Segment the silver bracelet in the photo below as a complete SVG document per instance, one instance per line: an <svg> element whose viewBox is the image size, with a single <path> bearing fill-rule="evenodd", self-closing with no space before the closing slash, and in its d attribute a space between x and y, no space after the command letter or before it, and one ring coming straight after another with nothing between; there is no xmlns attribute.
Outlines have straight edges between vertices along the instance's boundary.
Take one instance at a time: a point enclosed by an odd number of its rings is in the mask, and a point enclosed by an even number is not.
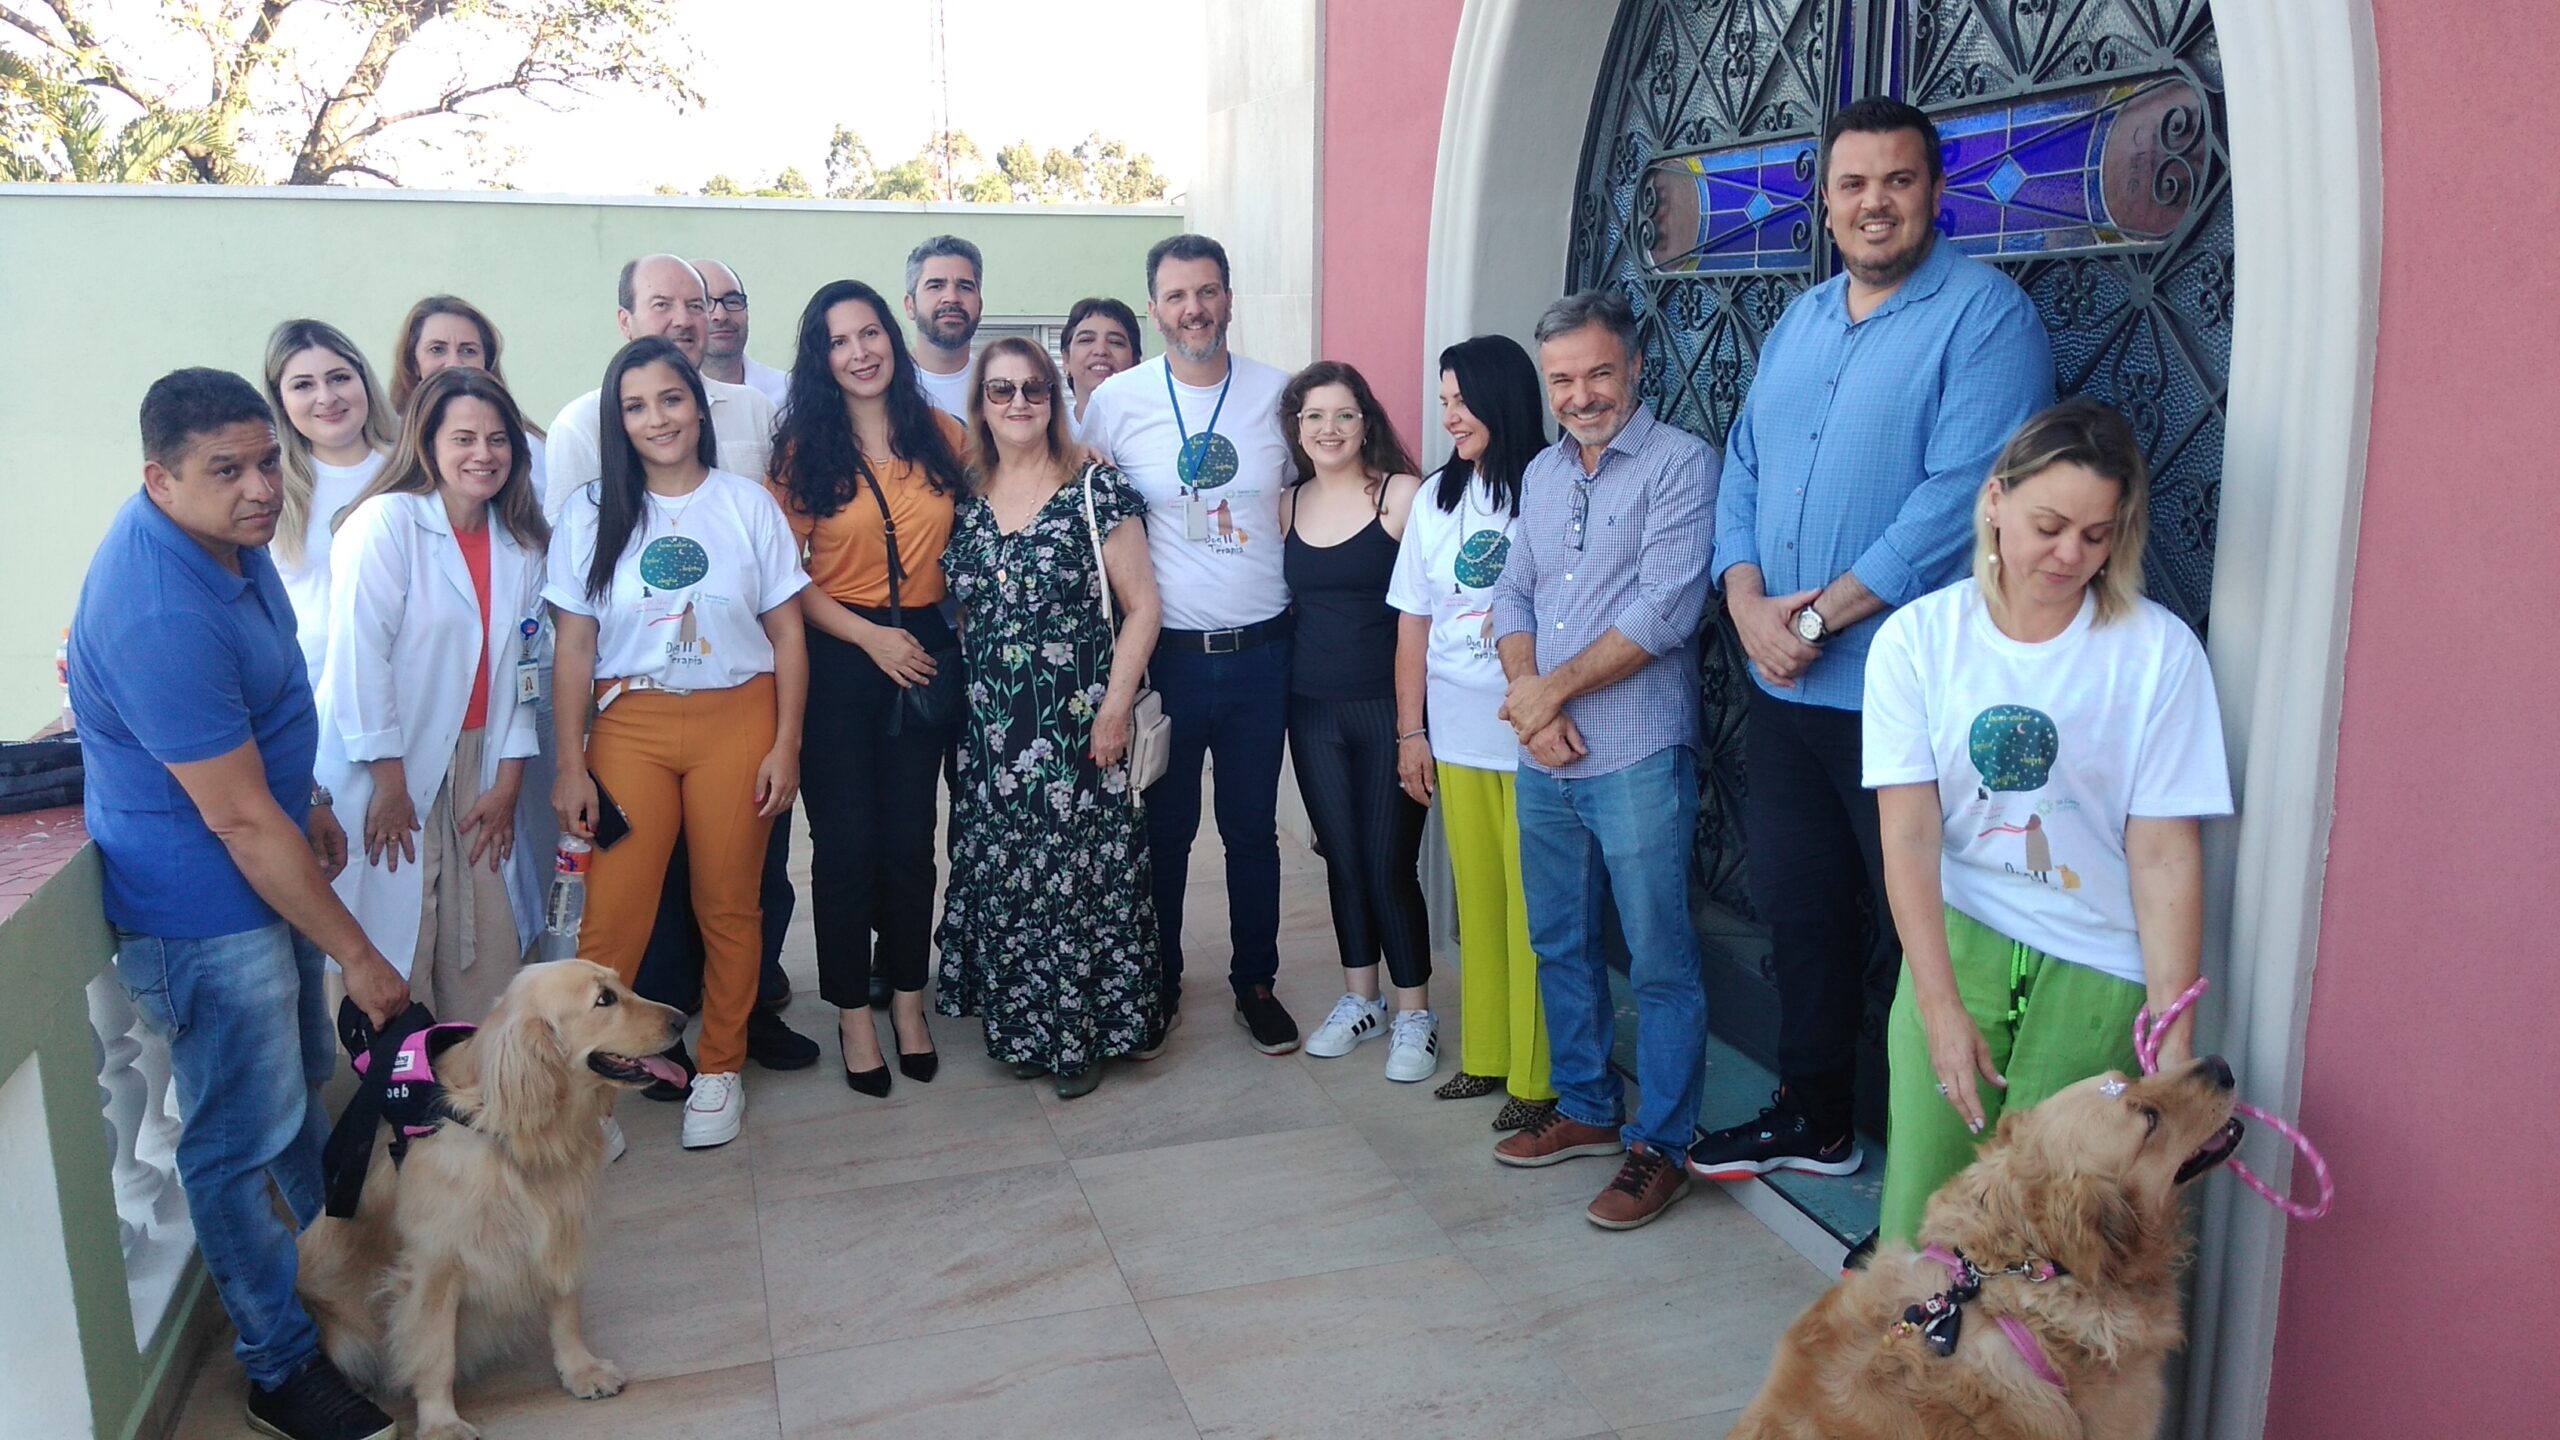
<svg viewBox="0 0 2560 1440"><path fill-rule="evenodd" d="M312 787L309 803L312 808L334 808L334 797L326 787L315 782Z"/></svg>
<svg viewBox="0 0 2560 1440"><path fill-rule="evenodd" d="M1399 743L1410 739L1427 737L1428 731L1426 725L1398 735L1397 738Z"/></svg>

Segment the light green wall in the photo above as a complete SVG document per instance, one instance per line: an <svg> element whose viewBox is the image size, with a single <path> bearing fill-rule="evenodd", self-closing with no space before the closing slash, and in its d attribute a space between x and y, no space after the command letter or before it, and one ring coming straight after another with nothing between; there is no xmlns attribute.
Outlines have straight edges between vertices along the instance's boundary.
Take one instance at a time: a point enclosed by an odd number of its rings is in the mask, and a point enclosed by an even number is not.
<svg viewBox="0 0 2560 1440"><path fill-rule="evenodd" d="M487 311L504 334L504 369L526 411L544 425L572 397L593 387L615 346L614 281L625 259L660 249L734 264L755 301L750 354L783 367L800 305L819 284L849 275L897 295L907 249L928 234L959 233L984 250L988 317L1061 316L1078 297L1110 294L1143 309L1145 248L1183 227L1177 210L708 201L598 202L493 195L417 196L394 192L0 187L0 316L8 317L0 378L0 568L10 602L0 609L0 738L26 736L57 710L50 659L103 526L140 481L135 409L150 380L180 365L217 365L257 380L266 333L286 317L320 317L349 332L383 374L396 327L410 304L427 293L455 292Z"/></svg>

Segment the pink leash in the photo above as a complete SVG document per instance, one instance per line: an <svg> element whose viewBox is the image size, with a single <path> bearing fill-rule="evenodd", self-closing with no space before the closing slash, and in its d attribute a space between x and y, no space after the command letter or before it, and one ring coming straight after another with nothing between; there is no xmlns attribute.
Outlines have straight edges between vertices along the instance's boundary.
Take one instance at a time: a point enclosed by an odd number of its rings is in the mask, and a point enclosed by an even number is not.
<svg viewBox="0 0 2560 1440"><path fill-rule="evenodd" d="M2330 1212L2335 1192L2331 1174L2320 1152L2299 1129L2269 1112L2244 1102L2235 1104L2233 1109L2270 1127L2286 1138L2309 1164L2320 1191L2318 1203L2306 1205L2277 1192L2235 1157L2228 1163L2241 1181L2269 1202L2297 1220L2315 1220ZM2167 1028L2203 994L2208 982L2201 975L2155 1022L2147 1006L2137 1014L2133 1023L2133 1044L2145 1074L2156 1073L2158 1045Z"/></svg>

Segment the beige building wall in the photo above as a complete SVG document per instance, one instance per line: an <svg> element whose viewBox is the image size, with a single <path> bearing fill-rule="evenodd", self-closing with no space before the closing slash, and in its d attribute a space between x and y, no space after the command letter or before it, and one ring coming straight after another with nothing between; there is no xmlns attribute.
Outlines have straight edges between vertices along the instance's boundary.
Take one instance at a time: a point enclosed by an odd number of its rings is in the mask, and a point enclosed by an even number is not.
<svg viewBox="0 0 2560 1440"><path fill-rule="evenodd" d="M504 335L504 369L526 411L543 425L571 398L593 387L616 346L614 281L624 260L656 249L723 260L737 268L754 302L749 352L769 365L787 366L800 305L820 283L851 275L897 297L907 249L931 233L960 233L985 251L987 320L1058 318L1083 295L1110 295L1142 308L1146 247L1181 227L1177 210L708 200L574 200L495 194L439 195L380 191L0 186L0 312L11 320L0 412L0 560L11 603L0 609L0 738L25 737L59 710L50 660L105 524L140 482L136 408L151 379L182 365L215 365L258 379L266 335L279 320L310 315L343 328L385 374L399 321L419 296L455 292L489 313Z"/></svg>
<svg viewBox="0 0 2560 1440"><path fill-rule="evenodd" d="M1320 205L1322 0L1212 0L1208 7L1205 142L1186 208L1189 228L1219 240L1229 252L1237 306L1231 342L1236 352L1293 371L1319 355L1316 289L1321 212Z"/></svg>

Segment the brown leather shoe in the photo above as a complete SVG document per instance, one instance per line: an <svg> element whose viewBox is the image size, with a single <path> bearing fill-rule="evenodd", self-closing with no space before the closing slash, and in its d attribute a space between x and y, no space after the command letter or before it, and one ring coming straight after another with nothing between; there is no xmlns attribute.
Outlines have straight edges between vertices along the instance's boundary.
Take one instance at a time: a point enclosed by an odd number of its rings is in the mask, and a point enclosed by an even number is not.
<svg viewBox="0 0 2560 1440"><path fill-rule="evenodd" d="M1630 1145L1619 1173L1587 1209L1587 1217L1598 1227L1627 1231L1648 1224L1689 1189L1690 1179L1686 1166L1639 1142Z"/></svg>
<svg viewBox="0 0 2560 1440"><path fill-rule="evenodd" d="M1525 1168L1543 1167L1581 1156L1616 1156L1623 1148L1619 1126L1593 1126L1566 1118L1558 1109L1551 1108L1496 1144L1493 1157L1502 1164Z"/></svg>

